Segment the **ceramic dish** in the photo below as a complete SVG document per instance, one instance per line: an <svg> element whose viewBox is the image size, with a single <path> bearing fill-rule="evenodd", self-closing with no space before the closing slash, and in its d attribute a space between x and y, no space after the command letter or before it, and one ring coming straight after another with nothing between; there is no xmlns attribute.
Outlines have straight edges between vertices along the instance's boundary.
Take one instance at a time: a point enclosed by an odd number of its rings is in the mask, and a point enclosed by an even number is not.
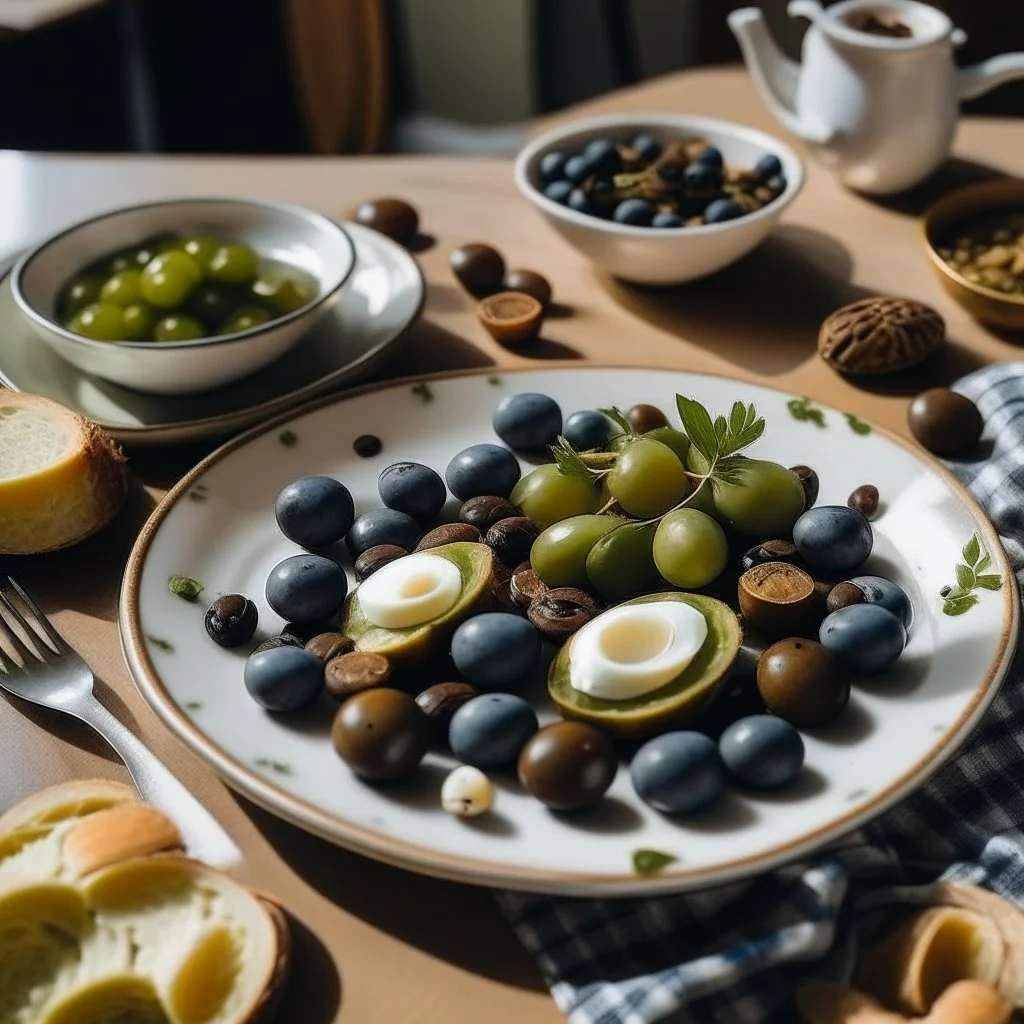
<svg viewBox="0 0 1024 1024"><path fill-rule="evenodd" d="M786 393L723 378L657 370L574 368L399 383L322 403L232 442L212 455L171 492L142 532L128 565L120 606L121 635L128 664L142 693L168 726L234 788L293 823L362 853L414 870L490 886L581 895L658 893L704 887L760 872L815 849L876 815L912 791L957 748L991 701L1009 664L1019 621L1013 577L993 529L967 492L938 464L901 440L824 409L822 427L792 418ZM305 473L330 473L347 482L359 513L377 505L376 476L388 463L408 457L441 468L469 441L492 440L491 413L502 396L523 391L547 392L565 411L650 400L668 408L674 392L695 395L716 412L738 399L755 403L768 424L756 452L819 467L822 503L843 503L853 487L871 480L883 494L884 512L875 522L876 548L867 568L900 582L915 603L915 622L909 646L893 672L856 687L850 706L835 727L806 734L807 762L802 782L786 792L750 795L735 791L714 810L686 820L665 818L639 802L622 768L602 805L577 815L555 815L520 789L511 776L495 775L499 789L493 812L468 822L448 816L439 806L439 786L452 760L433 752L408 783L376 788L356 781L329 743L330 700L299 717L272 717L250 700L241 683L245 653L217 648L203 632L203 603L188 604L168 591L169 575L192 572L211 593L243 591L260 605L259 640L281 628L262 596L269 569L296 549L276 530L272 504L281 485ZM945 615L939 590L954 582L963 547L975 535L1003 580L1000 591L978 590L978 603L958 618ZM383 452L367 460L353 456L352 439L369 431L383 439ZM672 859L659 873L637 873L637 851L656 851ZM545 697L536 697L542 720L555 717Z"/></svg>
<svg viewBox="0 0 1024 1024"><path fill-rule="evenodd" d="M571 122L538 136L517 155L514 172L517 187L557 232L591 261L626 281L655 285L676 284L709 275L738 260L764 240L785 208L795 199L803 186L804 170L798 155L782 141L757 129L713 118L686 115L641 114L611 115ZM787 187L776 199L754 212L726 222L695 227L659 229L622 224L577 212L544 196L540 188L539 163L549 150L577 151L595 137L630 137L642 132L649 133L662 143L682 138L702 137L722 152L726 164L749 169L765 154L773 153L781 160Z"/></svg>
<svg viewBox="0 0 1024 1024"><path fill-rule="evenodd" d="M973 185L957 190L945 196L926 211L921 224L921 238L933 272L945 291L979 321L1010 330L1024 330L1024 294L1004 294L971 282L947 264L936 251L944 237L959 224L969 225L972 220L1001 212L1024 212L1024 181L1017 178L1003 178Z"/></svg>
<svg viewBox="0 0 1024 1024"><path fill-rule="evenodd" d="M59 232L23 255L10 274L14 301L39 339L78 369L123 386L151 394L174 395L199 393L244 378L280 357L297 343L336 302L349 279L355 263L354 246L343 226L322 215L292 204L244 199L189 198L137 205L101 214ZM188 341L123 341L114 343L89 339L63 327L56 319L59 293L66 283L91 263L162 233L182 230L245 242L262 257L301 271L317 286L314 298L299 309L246 330Z"/></svg>
<svg viewBox="0 0 1024 1024"><path fill-rule="evenodd" d="M0 383L54 399L101 424L123 443L135 446L172 444L232 434L317 395L361 379L388 357L405 329L419 317L426 291L418 264L406 251L382 235L351 223L346 227L355 245L357 259L351 282L339 303L284 359L242 381L209 394L184 397L147 396L81 373L39 342L14 305L9 277L0 284Z"/></svg>

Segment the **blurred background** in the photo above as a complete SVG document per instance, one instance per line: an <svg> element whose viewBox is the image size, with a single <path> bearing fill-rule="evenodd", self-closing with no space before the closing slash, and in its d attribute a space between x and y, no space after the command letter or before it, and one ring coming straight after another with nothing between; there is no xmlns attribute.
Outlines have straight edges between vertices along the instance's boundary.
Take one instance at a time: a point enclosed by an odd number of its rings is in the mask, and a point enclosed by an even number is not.
<svg viewBox="0 0 1024 1024"><path fill-rule="evenodd" d="M141 151L203 153L515 152L527 130L529 119L638 81L693 66L739 60L739 53L724 21L727 11L745 4L716 0L0 0L0 148L70 151ZM965 62L1024 46L1024 4L1019 0L951 0L939 4L969 35L958 57ZM1024 82L1000 89L967 109L999 115L1024 115ZM761 0L783 44L797 55L804 24L785 16L785 0Z"/></svg>

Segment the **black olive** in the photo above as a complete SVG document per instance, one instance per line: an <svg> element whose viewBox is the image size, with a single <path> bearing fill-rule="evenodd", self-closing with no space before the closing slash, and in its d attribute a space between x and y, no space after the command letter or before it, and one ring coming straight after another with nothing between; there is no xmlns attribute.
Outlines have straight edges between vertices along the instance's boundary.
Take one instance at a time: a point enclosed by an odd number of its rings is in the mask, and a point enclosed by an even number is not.
<svg viewBox="0 0 1024 1024"><path fill-rule="evenodd" d="M208 610L205 617L205 627L210 637L221 646L230 648L246 643L253 635L258 625L258 612L254 603L243 595L237 594L230 594L218 598Z"/></svg>

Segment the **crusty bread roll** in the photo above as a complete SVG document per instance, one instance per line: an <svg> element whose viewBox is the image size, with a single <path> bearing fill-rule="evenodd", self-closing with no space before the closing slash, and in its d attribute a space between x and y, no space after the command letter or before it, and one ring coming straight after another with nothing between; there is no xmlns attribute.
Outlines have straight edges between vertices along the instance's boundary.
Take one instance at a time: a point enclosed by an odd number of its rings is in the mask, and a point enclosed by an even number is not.
<svg viewBox="0 0 1024 1024"><path fill-rule="evenodd" d="M126 459L116 442L103 430L64 407L45 398L0 388L0 554L33 554L62 548L80 541L107 525L122 507L127 493Z"/></svg>
<svg viewBox="0 0 1024 1024"><path fill-rule="evenodd" d="M119 1024L126 1019L148 1024L254 1024L271 1010L285 978L290 956L290 935L281 909L218 871L170 851L181 845L177 827L156 809L139 802L130 788L101 781L68 783L36 794L0 817L0 1023L5 1024Z"/></svg>

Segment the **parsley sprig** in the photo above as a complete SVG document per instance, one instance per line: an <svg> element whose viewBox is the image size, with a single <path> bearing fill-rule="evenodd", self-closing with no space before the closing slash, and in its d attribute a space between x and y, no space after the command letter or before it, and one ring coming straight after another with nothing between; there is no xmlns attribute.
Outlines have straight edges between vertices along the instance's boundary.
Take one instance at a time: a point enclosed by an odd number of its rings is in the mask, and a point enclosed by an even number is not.
<svg viewBox="0 0 1024 1024"><path fill-rule="evenodd" d="M688 505L704 486L712 486L715 482L736 483L741 481L744 458L740 453L759 439L764 432L765 420L757 415L755 405L736 401L727 415L712 416L703 404L695 399L677 394L676 403L683 428L693 447L701 456L708 469L702 473L686 472L697 486L675 509ZM582 477L596 483L613 470L619 456L617 452L578 451L562 436L550 450L560 471L565 475ZM619 427L621 434L636 436L627 417L620 409L614 407L599 410Z"/></svg>

